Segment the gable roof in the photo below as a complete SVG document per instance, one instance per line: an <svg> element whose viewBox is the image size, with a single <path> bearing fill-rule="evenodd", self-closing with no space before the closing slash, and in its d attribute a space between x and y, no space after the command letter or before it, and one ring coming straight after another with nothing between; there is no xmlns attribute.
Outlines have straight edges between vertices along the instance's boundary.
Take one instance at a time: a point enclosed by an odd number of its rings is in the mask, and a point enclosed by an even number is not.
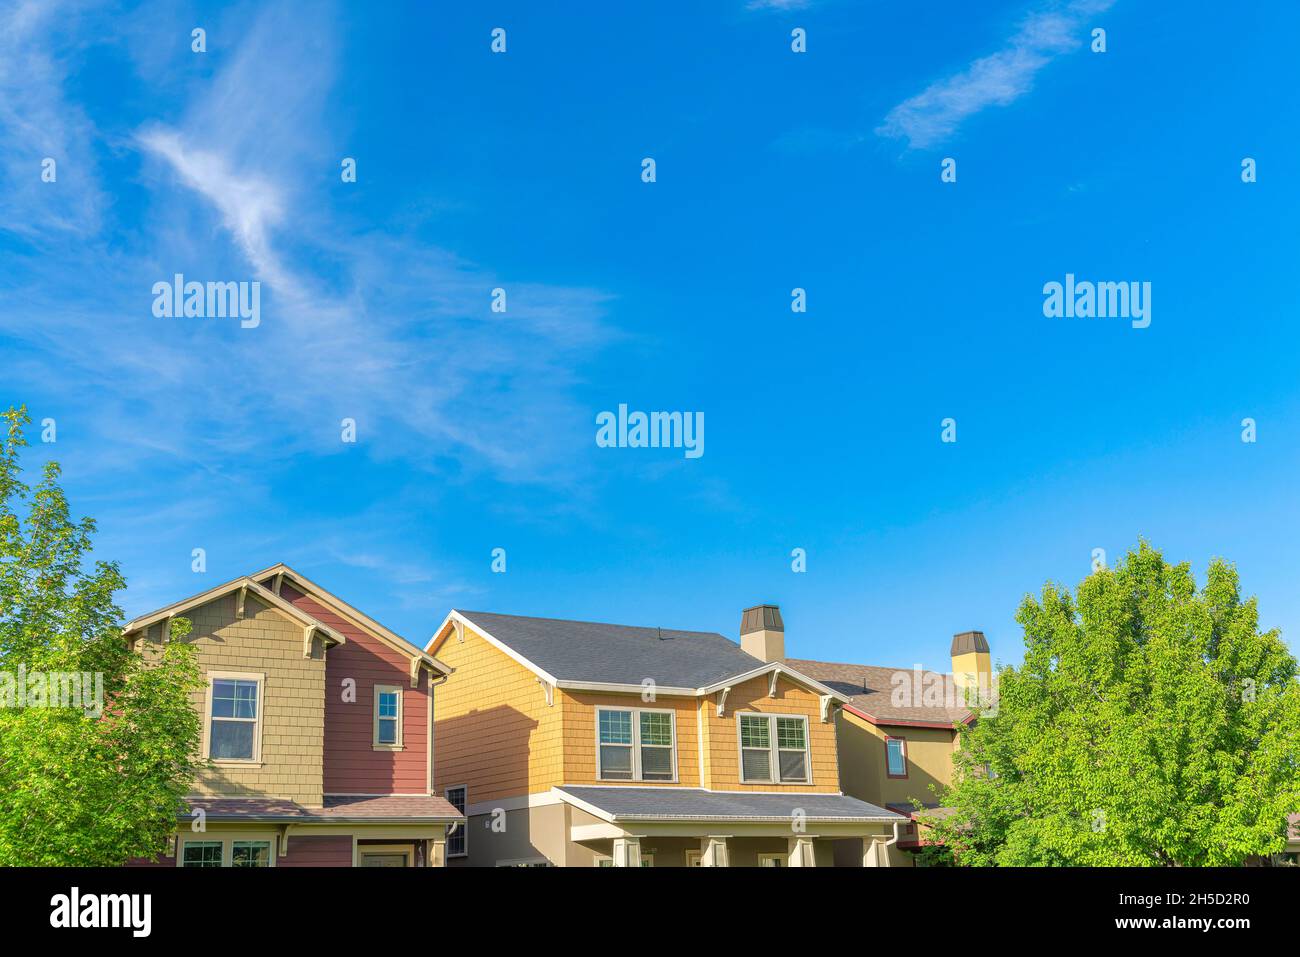
<svg viewBox="0 0 1300 957"><path fill-rule="evenodd" d="M895 676L901 673L911 676L914 670L799 659L785 659L786 664L833 689L846 700L845 708L876 725L952 728L953 723L967 723L975 717L971 709L920 705L904 706L892 703ZM951 675L923 670L922 681L927 682L936 679L951 680Z"/></svg>
<svg viewBox="0 0 1300 957"><path fill-rule="evenodd" d="M271 582L287 580L307 597L323 604L328 611L372 636L377 640L437 673L445 675L450 674L454 669L422 650L418 646L399 635L284 563L278 563L251 576L258 581Z"/></svg>
<svg viewBox="0 0 1300 957"><path fill-rule="evenodd" d="M640 690L647 679L653 681L659 694L700 695L776 672L824 696L840 700L840 694L781 662L765 662L741 650L738 644L717 633L688 631L453 610L425 648L437 648L452 632L453 623L466 623L493 645L549 683L574 690Z"/></svg>
<svg viewBox="0 0 1300 957"><path fill-rule="evenodd" d="M344 644L347 640L343 634L293 605L246 575L151 612L137 617L122 627L123 636L145 630L155 623L164 622L191 609L209 603L239 590L252 595L272 610L305 628L312 628L321 633L327 644Z"/></svg>

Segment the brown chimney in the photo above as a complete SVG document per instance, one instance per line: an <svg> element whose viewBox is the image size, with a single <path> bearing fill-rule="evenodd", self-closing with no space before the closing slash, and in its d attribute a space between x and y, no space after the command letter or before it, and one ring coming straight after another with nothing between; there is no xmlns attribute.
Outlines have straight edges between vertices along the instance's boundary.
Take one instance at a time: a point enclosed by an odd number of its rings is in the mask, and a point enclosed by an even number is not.
<svg viewBox="0 0 1300 957"><path fill-rule="evenodd" d="M740 643L743 651L765 662L779 661L784 659L784 626L779 607L774 604L766 604L744 609L740 631Z"/></svg>

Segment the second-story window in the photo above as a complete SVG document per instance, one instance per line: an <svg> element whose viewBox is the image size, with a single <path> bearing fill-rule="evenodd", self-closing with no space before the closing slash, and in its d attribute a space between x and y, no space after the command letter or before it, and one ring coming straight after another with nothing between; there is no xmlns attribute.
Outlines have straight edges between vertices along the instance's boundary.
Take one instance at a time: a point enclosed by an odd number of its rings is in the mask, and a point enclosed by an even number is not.
<svg viewBox="0 0 1300 957"><path fill-rule="evenodd" d="M907 760L906 739L891 737L886 739L887 776L893 778L904 778L908 777L907 766Z"/></svg>
<svg viewBox="0 0 1300 957"><path fill-rule="evenodd" d="M390 750L402 748L402 695L401 688L396 686L376 685L375 690L373 745L376 749Z"/></svg>
<svg viewBox="0 0 1300 957"><path fill-rule="evenodd" d="M212 676L209 688L209 715L207 756L213 760L240 761L260 761L260 692L262 681L260 675L241 675L219 674Z"/></svg>
<svg viewBox="0 0 1300 957"><path fill-rule="evenodd" d="M740 774L742 783L809 783L807 719L801 716L742 714L738 716L741 757Z"/></svg>
<svg viewBox="0 0 1300 957"><path fill-rule="evenodd" d="M674 715L672 711L641 709L616 709L598 708L597 713L597 777L602 780L674 781L676 776Z"/></svg>

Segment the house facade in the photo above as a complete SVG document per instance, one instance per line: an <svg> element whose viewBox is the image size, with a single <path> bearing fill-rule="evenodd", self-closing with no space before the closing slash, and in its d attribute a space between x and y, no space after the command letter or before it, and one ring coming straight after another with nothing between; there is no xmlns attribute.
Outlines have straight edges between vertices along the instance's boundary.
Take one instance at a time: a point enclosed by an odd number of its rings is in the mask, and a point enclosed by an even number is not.
<svg viewBox="0 0 1300 957"><path fill-rule="evenodd" d="M779 610L760 605L743 613L740 644L718 634L458 611L450 612L425 649L456 672L436 701L434 731L439 751L434 790L466 813L466 829L452 834L447 850L449 864L484 866L774 866L887 865L905 817L843 793L835 717L846 701L841 694L779 660L764 660L783 638Z"/></svg>
<svg viewBox="0 0 1300 957"><path fill-rule="evenodd" d="M434 694L452 670L288 566L276 565L132 620L124 628L125 639L143 655L155 655L169 638L172 618L187 617L194 629L184 640L195 647L205 686L192 697L203 722L202 763L168 854L136 865L195 867L246 866L443 866L448 830L463 820L458 810L434 792Z"/></svg>
<svg viewBox="0 0 1300 957"><path fill-rule="evenodd" d="M788 664L842 694L846 701L837 716L839 758L845 793L893 810L909 819L900 840L888 848L893 866L909 866L915 862L915 852L926 843L928 829L918 818L945 814L938 797L952 782L954 756L959 746L959 728L974 721L977 715L965 703L992 688L992 669L989 648L983 632L971 631L954 635L950 649L952 672L946 673L914 668L895 668L800 659L785 659Z"/></svg>

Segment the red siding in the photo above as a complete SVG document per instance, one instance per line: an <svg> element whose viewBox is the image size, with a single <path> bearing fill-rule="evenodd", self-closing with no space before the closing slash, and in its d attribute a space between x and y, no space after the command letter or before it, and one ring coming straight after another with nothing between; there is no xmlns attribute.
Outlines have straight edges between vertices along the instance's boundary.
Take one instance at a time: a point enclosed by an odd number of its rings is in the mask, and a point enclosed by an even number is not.
<svg viewBox="0 0 1300 957"><path fill-rule="evenodd" d="M296 836L291 835L288 840L287 854L276 861L276 867L318 867L322 866L351 867L353 862L352 845L352 837L346 835L310 837Z"/></svg>
<svg viewBox="0 0 1300 957"><path fill-rule="evenodd" d="M418 688L410 688L410 658L285 584L281 596L315 618L345 635L348 642L330 649L327 658L323 773L325 794L427 794L427 758L428 671L422 671ZM374 686L395 685L402 687L403 725L403 750L398 752L373 750ZM356 680L356 702L343 702L343 682L347 677Z"/></svg>

